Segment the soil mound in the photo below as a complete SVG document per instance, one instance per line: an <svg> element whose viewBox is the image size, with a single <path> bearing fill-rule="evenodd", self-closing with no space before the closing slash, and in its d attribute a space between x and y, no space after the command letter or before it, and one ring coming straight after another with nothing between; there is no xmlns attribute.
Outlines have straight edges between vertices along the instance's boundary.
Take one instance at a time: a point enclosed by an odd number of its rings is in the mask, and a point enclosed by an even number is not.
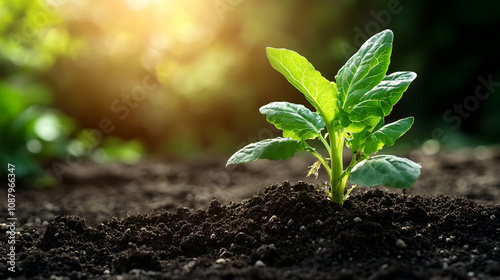
<svg viewBox="0 0 500 280"><path fill-rule="evenodd" d="M174 211L158 210L132 215L123 219L112 218L96 226L89 225L82 217L62 215L54 217L43 231L28 227L17 234L17 262L15 275L6 272L7 240L5 231L0 232L1 248L0 277L14 276L38 279L432 279L500 279L500 207L477 204L470 199L439 195L430 197L395 193L377 189L365 189L354 194L341 206L331 203L323 192L305 182L291 183L275 184L246 200L225 205L214 198L204 210L193 210L179 206Z"/></svg>

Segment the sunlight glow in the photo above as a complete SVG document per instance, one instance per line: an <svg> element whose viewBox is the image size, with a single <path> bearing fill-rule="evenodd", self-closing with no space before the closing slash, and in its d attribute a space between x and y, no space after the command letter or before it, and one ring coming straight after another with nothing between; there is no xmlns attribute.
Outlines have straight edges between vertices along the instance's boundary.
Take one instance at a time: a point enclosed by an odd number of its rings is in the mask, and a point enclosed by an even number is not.
<svg viewBox="0 0 500 280"><path fill-rule="evenodd" d="M132 10L138 11L143 10L148 6L150 5L150 1L148 0L125 0L125 2L128 8Z"/></svg>
<svg viewBox="0 0 500 280"><path fill-rule="evenodd" d="M203 48L214 43L216 39L216 35L222 24L211 2L195 0L178 1L166 0L124 0L120 2L98 2L88 3L83 7L79 4L71 2L66 10L73 11L78 10L82 13L88 13L87 17L81 18L90 18L93 24L97 25L100 32L92 35L92 40L88 44L89 49L101 55L116 60L138 61L140 65L148 69L158 68L161 64L176 65L176 69L170 69L180 73L164 78L173 79L169 82L177 83L175 80L188 74L190 68L200 66L205 56L210 54L213 48ZM93 32L93 27L89 25L89 30L83 32ZM217 61L212 67L221 67ZM72 12L67 17L71 19Z"/></svg>

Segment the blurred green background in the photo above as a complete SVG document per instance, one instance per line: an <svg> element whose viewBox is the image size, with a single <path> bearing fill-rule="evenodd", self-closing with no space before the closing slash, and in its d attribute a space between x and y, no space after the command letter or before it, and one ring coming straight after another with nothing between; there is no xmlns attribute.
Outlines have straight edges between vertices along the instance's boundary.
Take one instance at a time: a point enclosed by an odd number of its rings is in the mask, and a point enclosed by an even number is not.
<svg viewBox="0 0 500 280"><path fill-rule="evenodd" d="M395 40L390 71L413 71L419 74L389 118L395 119L413 115L416 121L412 130L400 140L405 148L417 148L430 139L446 148L497 144L500 131L500 75L498 43L500 20L500 1L415 1L407 0L373 1L323 0L301 1L225 0L115 0L111 1L16 0L0 2L0 157L3 167L8 162L17 164L17 176L41 186L57 184L53 178L44 175L42 167L60 169L86 158L101 163L116 161L135 162L145 155L189 156L202 154L228 155L244 144L279 135L258 112L259 107L271 101L306 103L305 98L269 65L265 53L265 46L283 47L295 50L307 58L329 79L333 80L337 71L368 37L387 28L394 30Z"/></svg>

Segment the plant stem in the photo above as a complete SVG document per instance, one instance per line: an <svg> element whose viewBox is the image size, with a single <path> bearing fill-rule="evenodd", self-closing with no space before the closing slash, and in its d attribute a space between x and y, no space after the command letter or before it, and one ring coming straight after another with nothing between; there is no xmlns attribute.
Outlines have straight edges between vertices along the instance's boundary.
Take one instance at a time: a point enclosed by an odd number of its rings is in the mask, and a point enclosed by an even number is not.
<svg viewBox="0 0 500 280"><path fill-rule="evenodd" d="M347 169L342 173L341 178L342 180L345 177L349 177L350 173L352 169L358 162L362 160L356 160L356 156L357 155L353 154L351 161Z"/></svg>
<svg viewBox="0 0 500 280"><path fill-rule="evenodd" d="M331 152L330 150L331 166L331 174L332 174L330 178L331 182L331 197L332 201L338 204L342 204L344 199L344 193L347 180L347 176L343 176L343 155L344 137L341 133L329 134L330 140L330 144Z"/></svg>
<svg viewBox="0 0 500 280"><path fill-rule="evenodd" d="M331 148L329 144L328 143L325 138L327 136L323 137L323 135L319 134L318 138L319 138L327 150L327 151L330 156L331 152Z"/></svg>

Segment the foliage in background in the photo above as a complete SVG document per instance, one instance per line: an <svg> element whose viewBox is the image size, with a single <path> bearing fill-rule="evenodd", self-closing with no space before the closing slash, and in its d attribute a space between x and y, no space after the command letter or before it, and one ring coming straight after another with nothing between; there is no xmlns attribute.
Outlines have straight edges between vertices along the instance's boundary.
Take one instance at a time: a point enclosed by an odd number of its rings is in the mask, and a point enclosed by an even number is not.
<svg viewBox="0 0 500 280"><path fill-rule="evenodd" d="M58 110L50 107L51 95L49 91L39 84L30 83L23 86L14 81L9 83L2 81L0 85L0 128L1 133L0 156L0 162L4 167L9 163L16 166L16 176L18 181L31 187L43 187L54 186L57 182L55 178L44 171L43 166L47 167L50 162L54 160L65 162L69 156L76 158L82 158L87 157L98 163L108 163L116 161L129 162L137 161L144 153L144 149L138 141L125 141L111 137L106 138L102 143L91 143L83 135L85 131L77 132L75 121ZM6 168L2 168L1 174L6 175Z"/></svg>
<svg viewBox="0 0 500 280"><path fill-rule="evenodd" d="M101 143L89 143L81 139L81 134L85 131L78 131L78 124L68 115L53 107L54 103L53 89L47 86L43 76L60 58L73 58L79 47L79 41L70 37L67 27L55 8L46 2L37 0L1 2L0 7L0 77L0 164L5 167L9 163L16 166L16 176L19 183L33 187L44 187L56 185L57 180L43 170L54 160L65 162L69 156L76 158L87 157L97 162L107 163L118 160L128 162L137 160L144 152L142 145L136 141L126 141L107 138ZM7 169L1 168L0 175L6 175ZM85 149L78 148L85 146Z"/></svg>
<svg viewBox="0 0 500 280"><path fill-rule="evenodd" d="M34 181L37 186L53 185L55 182L45 175L40 164L40 160L65 155L65 147L68 142L68 136L74 131L74 123L71 119L57 111L46 106L48 102L49 94L45 89L37 85L31 86L17 86L12 83L0 82L0 112L0 130L2 135L0 149L0 163L5 167L9 163L16 165L16 175L18 179ZM6 168L1 168L2 175L6 174Z"/></svg>

